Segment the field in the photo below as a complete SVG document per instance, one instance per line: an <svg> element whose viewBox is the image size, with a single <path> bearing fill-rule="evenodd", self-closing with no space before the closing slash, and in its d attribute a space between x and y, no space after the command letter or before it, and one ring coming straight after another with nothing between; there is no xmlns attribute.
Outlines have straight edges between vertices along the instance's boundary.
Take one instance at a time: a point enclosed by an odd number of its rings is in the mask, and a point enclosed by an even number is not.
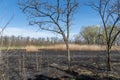
<svg viewBox="0 0 120 80"><path fill-rule="evenodd" d="M7 50L2 50L1 53L1 64L5 64L4 65L0 65L0 76L1 80L4 80L4 78L7 78L7 80L120 80L120 52L119 47L116 47L112 49L112 53L111 55L112 61L111 59L112 65L112 71L108 72L107 69L106 65L107 59L107 55L105 50L105 46L95 46L97 45L90 46L84 45L80 47L79 45L70 45L71 53L71 61L72 59L71 66L72 70L71 72L67 71L67 53L65 50L65 45L53 45L55 46L41 47L36 47L32 46L28 47L28 46L24 49L13 49L6 51Z"/></svg>

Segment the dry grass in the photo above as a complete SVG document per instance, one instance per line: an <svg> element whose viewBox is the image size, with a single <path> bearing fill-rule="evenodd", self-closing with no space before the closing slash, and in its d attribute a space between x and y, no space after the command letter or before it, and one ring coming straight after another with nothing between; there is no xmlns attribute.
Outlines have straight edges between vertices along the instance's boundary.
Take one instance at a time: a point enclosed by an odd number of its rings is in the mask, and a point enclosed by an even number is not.
<svg viewBox="0 0 120 80"><path fill-rule="evenodd" d="M92 45L77 45L71 44L70 46L70 50L85 50L86 51L87 50L92 51L105 50L105 46Z"/></svg>
<svg viewBox="0 0 120 80"><path fill-rule="evenodd" d="M9 49L25 49L27 52L35 52L39 50L40 49L44 49L48 50L46 49L51 50L49 49L54 50L66 50L66 48L65 44L56 44L56 45L42 46L36 46L30 45L23 47L9 47ZM70 48L70 50L74 50L85 51L101 51L106 50L106 46L104 44L103 46L97 45L83 45L73 44L69 44ZM113 45L112 50L119 51L120 51L120 46L114 46ZM4 47L1 47L0 50L8 50L8 48Z"/></svg>
<svg viewBox="0 0 120 80"><path fill-rule="evenodd" d="M82 50L80 51L84 50L95 51L101 50L105 50L105 46L91 45L81 45L73 44L68 45L70 46L70 50ZM43 48L41 49L47 49L60 50L66 50L66 46L64 44L61 44L57 45L47 46Z"/></svg>
<svg viewBox="0 0 120 80"><path fill-rule="evenodd" d="M73 44L68 45L70 46L70 50L76 50L85 51L83 50L88 51L101 51L102 49L102 51L105 50L106 50L106 46L94 45L81 45ZM59 50L66 50L66 46L63 44L56 44L58 45L47 46L43 47L39 47L39 49L46 49ZM112 50L120 50L120 46L113 46Z"/></svg>
<svg viewBox="0 0 120 80"><path fill-rule="evenodd" d="M115 50L120 51L120 46L114 46L113 45L112 50Z"/></svg>
<svg viewBox="0 0 120 80"><path fill-rule="evenodd" d="M36 46L28 45L30 46L26 46L25 49L27 52L34 52L38 51L38 48Z"/></svg>

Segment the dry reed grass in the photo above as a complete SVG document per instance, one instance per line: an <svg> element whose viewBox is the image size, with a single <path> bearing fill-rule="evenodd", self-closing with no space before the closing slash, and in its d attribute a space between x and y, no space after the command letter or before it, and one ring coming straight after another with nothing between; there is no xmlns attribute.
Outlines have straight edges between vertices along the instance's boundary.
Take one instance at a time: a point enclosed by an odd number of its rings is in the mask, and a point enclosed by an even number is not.
<svg viewBox="0 0 120 80"><path fill-rule="evenodd" d="M73 50L74 50L78 51L76 50L81 51L102 51L106 50L106 46L104 44L103 46L97 45L83 45L73 44L69 44L71 52ZM38 47L36 46L30 45L25 47L25 50L28 52L35 52L39 50L40 49L53 50L66 50L66 48L65 44L55 44L57 45L43 46ZM120 51L120 46L114 46L113 45L112 50L115 50Z"/></svg>
<svg viewBox="0 0 120 80"><path fill-rule="evenodd" d="M80 51L85 50L86 51L87 50L92 51L105 50L105 47L103 47L95 45L79 45L75 44L71 44L69 46L71 51L72 50L82 50ZM56 45L47 47L47 49L61 50L66 50L66 46L63 44L59 44L61 45Z"/></svg>
<svg viewBox="0 0 120 80"><path fill-rule="evenodd" d="M72 44L71 46L70 44L70 50L81 50L81 51L83 50L88 51L86 50L90 51L94 51L105 50L105 46L92 45L76 45Z"/></svg>
<svg viewBox="0 0 120 80"><path fill-rule="evenodd" d="M25 47L26 52L34 52L38 51L38 48L36 46L30 45Z"/></svg>
<svg viewBox="0 0 120 80"><path fill-rule="evenodd" d="M87 51L101 51L106 50L106 46L102 45L104 46L96 45L83 45L73 44L68 45L70 46L70 50L74 50ZM66 50L66 46L63 44L55 44L57 45L53 45L44 47L40 47L40 49L46 49L59 50ZM112 50L120 50L120 46L113 46Z"/></svg>

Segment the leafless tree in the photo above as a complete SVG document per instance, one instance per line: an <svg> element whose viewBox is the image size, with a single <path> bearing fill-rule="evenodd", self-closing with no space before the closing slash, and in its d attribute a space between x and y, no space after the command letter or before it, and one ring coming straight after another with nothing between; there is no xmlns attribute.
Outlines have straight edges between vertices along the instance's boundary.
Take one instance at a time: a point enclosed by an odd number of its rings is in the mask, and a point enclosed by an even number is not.
<svg viewBox="0 0 120 80"><path fill-rule="evenodd" d="M105 37L107 48L107 65L108 71L111 71L112 70L111 63L111 48L115 40L120 33L120 0L95 0L91 2L90 3L90 7L91 7L96 10L99 14L101 18L103 25L105 33ZM117 29L116 33L113 33L115 28L117 28ZM110 29L106 29L109 27L111 27Z"/></svg>
<svg viewBox="0 0 120 80"><path fill-rule="evenodd" d="M75 0L50 0L52 1L44 0L19 0L19 3L20 7L24 13L26 13L29 17L30 21L30 25L38 25L41 30L45 30L53 32L61 35L62 36L66 46L68 59L68 68L70 71L71 59L69 48L68 41L69 41L69 37L71 22L74 12L75 14L76 9L78 6L78 2Z"/></svg>

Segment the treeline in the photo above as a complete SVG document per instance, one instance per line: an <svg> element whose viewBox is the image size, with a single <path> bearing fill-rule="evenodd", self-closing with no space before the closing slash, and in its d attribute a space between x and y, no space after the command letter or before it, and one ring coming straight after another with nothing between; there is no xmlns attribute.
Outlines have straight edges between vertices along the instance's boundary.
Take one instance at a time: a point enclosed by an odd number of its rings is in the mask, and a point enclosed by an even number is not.
<svg viewBox="0 0 120 80"><path fill-rule="evenodd" d="M16 36L18 37L14 36L1 36L0 38L1 46L5 47L10 46L22 46L33 45L37 46L48 45L56 44L63 43L63 40L56 37L52 37L48 38L50 37L44 38L40 37L42 38L32 38L28 37Z"/></svg>
<svg viewBox="0 0 120 80"><path fill-rule="evenodd" d="M44 37L36 38L27 37L17 36L18 37L14 36L1 36L0 38L1 46L5 47L10 46L22 46L33 45L38 46L58 44L62 44L64 43L63 39L56 37L52 37L42 38ZM106 45L105 38L106 40L104 29L100 28L102 27L94 26L86 26L88 27L83 27L80 31L79 33L72 37L75 39L69 40L69 43L77 44L81 44L94 45L92 44L99 45ZM119 34L114 43L114 45L120 45L120 34ZM118 29L114 29L113 33L116 33L116 30ZM110 29L110 28L111 27L107 28ZM111 35L114 36L114 35L115 34Z"/></svg>

